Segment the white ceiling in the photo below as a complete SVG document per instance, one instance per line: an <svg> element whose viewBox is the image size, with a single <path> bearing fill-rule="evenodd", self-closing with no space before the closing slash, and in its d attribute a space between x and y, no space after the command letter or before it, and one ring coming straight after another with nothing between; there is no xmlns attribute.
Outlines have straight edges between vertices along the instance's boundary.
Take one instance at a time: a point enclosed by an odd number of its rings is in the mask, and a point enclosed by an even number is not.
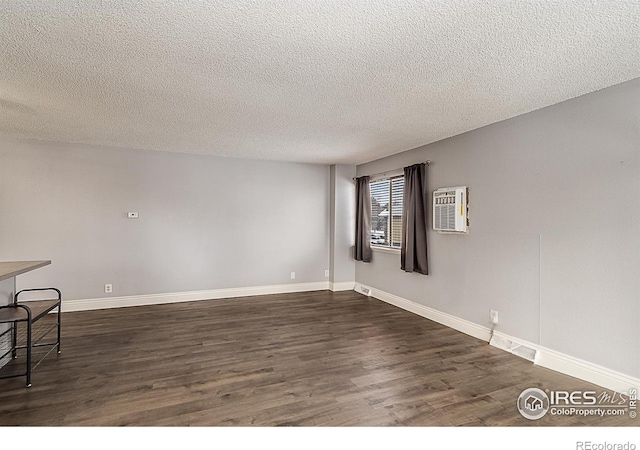
<svg viewBox="0 0 640 450"><path fill-rule="evenodd" d="M233 0L110 1L96 2L72 0L0 0L0 135L146 149L316 163L360 163L426 144L640 76L640 1L535 1L291 0L287 1Z"/></svg>

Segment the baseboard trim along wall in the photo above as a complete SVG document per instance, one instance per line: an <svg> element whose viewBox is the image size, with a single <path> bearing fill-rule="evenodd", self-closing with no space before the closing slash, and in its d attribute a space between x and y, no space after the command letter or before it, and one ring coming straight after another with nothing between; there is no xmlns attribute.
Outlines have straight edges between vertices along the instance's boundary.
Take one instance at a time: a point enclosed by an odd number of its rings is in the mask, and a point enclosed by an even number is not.
<svg viewBox="0 0 640 450"><path fill-rule="evenodd" d="M354 280L349 282L339 282L337 283L329 282L329 289L334 292L343 291L351 291L355 289L355 284Z"/></svg>
<svg viewBox="0 0 640 450"><path fill-rule="evenodd" d="M356 282L354 291L365 295L370 296L441 324L489 343L493 346L531 361L535 364L594 384L609 389L622 393L628 392L630 388L640 388L640 379L632 377L592 363L507 335L498 331L492 333L491 329L474 323L442 312L403 298Z"/></svg>
<svg viewBox="0 0 640 450"><path fill-rule="evenodd" d="M597 385L623 393L627 392L632 388L640 389L640 379L629 376L595 364L569 356L564 354L544 347L538 354L534 364L587 381Z"/></svg>
<svg viewBox="0 0 640 450"><path fill-rule="evenodd" d="M370 287L356 282L355 291L364 295L368 295L408 311L439 323L469 335L488 342L491 336L491 330L487 328L457 317L414 302L392 294Z"/></svg>
<svg viewBox="0 0 640 450"><path fill-rule="evenodd" d="M330 282L324 281L322 282L298 283L289 284L232 288L186 292L151 294L132 296L99 298L74 300L63 300L62 307L64 312L83 311L126 307L154 305L162 304L241 297L275 294L316 291L330 289ZM349 290L353 289L353 281ZM335 291L344 289L331 289Z"/></svg>

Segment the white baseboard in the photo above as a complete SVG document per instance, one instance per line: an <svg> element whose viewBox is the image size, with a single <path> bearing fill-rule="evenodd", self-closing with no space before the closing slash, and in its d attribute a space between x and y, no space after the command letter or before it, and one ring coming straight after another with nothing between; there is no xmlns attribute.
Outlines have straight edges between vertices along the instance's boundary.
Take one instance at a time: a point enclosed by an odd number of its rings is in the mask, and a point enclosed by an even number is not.
<svg viewBox="0 0 640 450"><path fill-rule="evenodd" d="M587 381L597 385L623 393L627 392L632 388L640 389L640 379L629 376L595 364L546 348L543 348L538 354L534 364Z"/></svg>
<svg viewBox="0 0 640 450"><path fill-rule="evenodd" d="M356 283L355 291L360 293L371 296L375 298L439 323L469 335L488 342L491 335L491 330L487 328L466 320L442 312L389 293L371 287ZM366 294L366 289L370 291Z"/></svg>
<svg viewBox="0 0 640 450"><path fill-rule="evenodd" d="M63 300L62 307L64 312L82 311L136 306L155 305L160 304L241 297L262 295L325 290L329 289L329 281L318 282L289 284L220 289L200 291L154 294L132 296L99 298L75 300Z"/></svg>
<svg viewBox="0 0 640 450"><path fill-rule="evenodd" d="M334 292L341 291L351 291L355 289L355 284L354 280L349 282L340 282L336 283L332 282L329 282L329 289Z"/></svg>
<svg viewBox="0 0 640 450"><path fill-rule="evenodd" d="M632 377L598 365L507 335L498 331L493 332L494 340L489 328L442 312L392 294L356 282L354 291L364 295L368 295L403 309L487 342L491 341L491 345L521 357L531 360L535 364L594 384L621 393L627 392L631 388L640 388L640 379Z"/></svg>

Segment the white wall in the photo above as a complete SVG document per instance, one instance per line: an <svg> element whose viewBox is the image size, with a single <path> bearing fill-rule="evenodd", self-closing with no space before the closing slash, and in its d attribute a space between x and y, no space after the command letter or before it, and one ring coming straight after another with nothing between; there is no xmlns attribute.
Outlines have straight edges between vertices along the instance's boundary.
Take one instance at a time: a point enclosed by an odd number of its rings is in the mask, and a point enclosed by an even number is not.
<svg viewBox="0 0 640 450"><path fill-rule="evenodd" d="M113 283L113 296L121 296L325 281L324 271L329 268L329 170L327 166L243 160L225 158L0 138L0 260L53 260L50 266L18 277L18 287L53 285L62 288L66 300L110 297L104 293L104 283ZM136 220L126 218L127 211L137 211L141 217ZM296 280L289 279L291 271L296 271Z"/></svg>
<svg viewBox="0 0 640 450"><path fill-rule="evenodd" d="M331 165L330 170L331 188L330 193L331 197L330 204L330 282L335 283L346 283L355 281L355 261L352 254L352 247L355 243L355 185L353 181L356 169L354 165Z"/></svg>
<svg viewBox="0 0 640 450"><path fill-rule="evenodd" d="M470 232L467 237L429 233L431 275L404 274L399 267L399 256L375 251L372 264L356 263L356 281L484 326L489 326L489 309L498 309L500 317L499 331L634 377L640 376L640 156L640 78L629 82L410 151L358 166L357 176L379 173L430 159L432 163L428 170L430 191L440 187L466 185L470 187Z"/></svg>

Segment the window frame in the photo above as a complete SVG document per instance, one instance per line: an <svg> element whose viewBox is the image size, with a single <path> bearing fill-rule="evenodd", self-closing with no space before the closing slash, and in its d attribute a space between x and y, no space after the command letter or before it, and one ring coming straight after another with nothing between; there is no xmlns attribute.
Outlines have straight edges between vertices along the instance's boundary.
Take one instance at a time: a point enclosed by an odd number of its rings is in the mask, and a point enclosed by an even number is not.
<svg viewBox="0 0 640 450"><path fill-rule="evenodd" d="M387 224L388 228L389 242L388 244L378 244L370 243L372 250L388 253L399 254L401 251L401 246L396 247L392 246L394 230L393 221L393 182L398 179L402 179L402 184L403 194L404 196L404 173L392 176L387 176L374 180L370 180L370 185L384 181L388 183L389 189L388 205L389 217ZM400 222L400 236L402 236L402 219ZM370 220L374 220L372 216Z"/></svg>

